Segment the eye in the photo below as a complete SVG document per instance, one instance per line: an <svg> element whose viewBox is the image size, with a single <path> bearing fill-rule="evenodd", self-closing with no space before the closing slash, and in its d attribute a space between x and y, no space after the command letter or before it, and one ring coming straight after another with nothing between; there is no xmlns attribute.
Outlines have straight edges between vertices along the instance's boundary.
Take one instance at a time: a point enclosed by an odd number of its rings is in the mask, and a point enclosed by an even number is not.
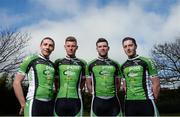
<svg viewBox="0 0 180 117"><path fill-rule="evenodd" d="M123 48L127 48L127 45L124 45Z"/></svg>
<svg viewBox="0 0 180 117"><path fill-rule="evenodd" d="M51 47L53 47L53 45L51 44L48 45Z"/></svg>
<svg viewBox="0 0 180 117"><path fill-rule="evenodd" d="M98 48L101 48L103 46L98 46Z"/></svg>
<svg viewBox="0 0 180 117"><path fill-rule="evenodd" d="M46 43L42 44L45 46L48 44Z"/></svg>

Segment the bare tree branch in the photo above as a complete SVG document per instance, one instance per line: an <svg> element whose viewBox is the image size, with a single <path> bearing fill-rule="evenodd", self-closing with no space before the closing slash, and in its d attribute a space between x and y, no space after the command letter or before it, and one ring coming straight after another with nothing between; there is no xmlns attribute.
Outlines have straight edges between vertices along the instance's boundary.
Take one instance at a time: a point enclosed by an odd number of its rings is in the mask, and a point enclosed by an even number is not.
<svg viewBox="0 0 180 117"><path fill-rule="evenodd" d="M7 29L5 30L0 30L0 62L1 66L0 67L0 72L6 72L10 73L11 72L15 72L17 69L19 63L21 62L25 55L24 50L27 45L27 44L30 39L30 38L29 34L20 32Z"/></svg>
<svg viewBox="0 0 180 117"><path fill-rule="evenodd" d="M163 82L165 81L170 82L172 83L180 80L180 39L177 39L175 42L167 43L156 45L154 45L154 47L152 51L152 56L156 64L160 78L166 79Z"/></svg>

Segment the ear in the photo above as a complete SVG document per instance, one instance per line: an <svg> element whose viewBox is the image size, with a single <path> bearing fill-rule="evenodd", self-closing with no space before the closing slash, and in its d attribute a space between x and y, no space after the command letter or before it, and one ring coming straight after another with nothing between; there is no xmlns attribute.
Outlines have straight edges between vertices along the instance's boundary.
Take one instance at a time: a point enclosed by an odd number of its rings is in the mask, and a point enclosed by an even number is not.
<svg viewBox="0 0 180 117"><path fill-rule="evenodd" d="M137 49L137 45L136 44L135 49Z"/></svg>
<svg viewBox="0 0 180 117"><path fill-rule="evenodd" d="M76 46L76 51L78 48L78 46Z"/></svg>
<svg viewBox="0 0 180 117"><path fill-rule="evenodd" d="M55 49L55 48L54 46L52 51L56 50Z"/></svg>
<svg viewBox="0 0 180 117"><path fill-rule="evenodd" d="M39 47L42 48L42 44L40 44Z"/></svg>
<svg viewBox="0 0 180 117"><path fill-rule="evenodd" d="M110 48L108 45L108 50L109 52Z"/></svg>

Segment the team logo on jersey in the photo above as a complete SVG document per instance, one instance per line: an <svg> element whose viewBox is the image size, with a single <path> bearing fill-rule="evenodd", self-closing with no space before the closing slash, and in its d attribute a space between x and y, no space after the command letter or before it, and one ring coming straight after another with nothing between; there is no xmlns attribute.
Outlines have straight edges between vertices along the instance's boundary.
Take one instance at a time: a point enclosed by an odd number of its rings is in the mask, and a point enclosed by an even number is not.
<svg viewBox="0 0 180 117"><path fill-rule="evenodd" d="M77 70L81 67L80 66L74 65L75 66L71 65L70 67L70 65L66 67L66 69L70 69Z"/></svg>
<svg viewBox="0 0 180 117"><path fill-rule="evenodd" d="M54 70L52 67L48 66L46 66L45 71L44 69L43 73L46 77L48 85L49 84L50 84L53 77L51 76L54 74L52 74Z"/></svg>
<svg viewBox="0 0 180 117"><path fill-rule="evenodd" d="M75 75L75 72L69 70L65 70L67 71L64 71L64 75L68 76L72 76Z"/></svg>
<svg viewBox="0 0 180 117"><path fill-rule="evenodd" d="M102 69L105 70L110 70L114 68L114 66L102 66Z"/></svg>
<svg viewBox="0 0 180 117"><path fill-rule="evenodd" d="M66 77L67 80L71 80L72 78L76 73L70 70L65 70L63 73Z"/></svg>
<svg viewBox="0 0 180 117"><path fill-rule="evenodd" d="M128 75L128 77L134 77L138 76L138 73L133 72L129 72Z"/></svg>
<svg viewBox="0 0 180 117"><path fill-rule="evenodd" d="M140 66L130 66L132 67L128 67L128 71L127 76L130 77L137 77L139 75L139 71L141 71L142 67Z"/></svg>
<svg viewBox="0 0 180 117"><path fill-rule="evenodd" d="M99 74L105 76L109 76L111 74L107 71L100 71Z"/></svg>
<svg viewBox="0 0 180 117"><path fill-rule="evenodd" d="M55 70L51 67L50 66L46 66L45 71L44 69L43 74L45 74L47 76L51 74L53 70L54 71Z"/></svg>

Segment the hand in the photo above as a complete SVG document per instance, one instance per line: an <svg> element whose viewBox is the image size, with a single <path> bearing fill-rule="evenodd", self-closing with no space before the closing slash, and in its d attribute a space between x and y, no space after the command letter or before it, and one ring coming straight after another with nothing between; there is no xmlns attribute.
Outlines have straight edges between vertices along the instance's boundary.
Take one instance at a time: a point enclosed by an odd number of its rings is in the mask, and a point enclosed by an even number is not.
<svg viewBox="0 0 180 117"><path fill-rule="evenodd" d="M24 106L21 106L21 108L19 112L19 115L23 115L24 111Z"/></svg>

